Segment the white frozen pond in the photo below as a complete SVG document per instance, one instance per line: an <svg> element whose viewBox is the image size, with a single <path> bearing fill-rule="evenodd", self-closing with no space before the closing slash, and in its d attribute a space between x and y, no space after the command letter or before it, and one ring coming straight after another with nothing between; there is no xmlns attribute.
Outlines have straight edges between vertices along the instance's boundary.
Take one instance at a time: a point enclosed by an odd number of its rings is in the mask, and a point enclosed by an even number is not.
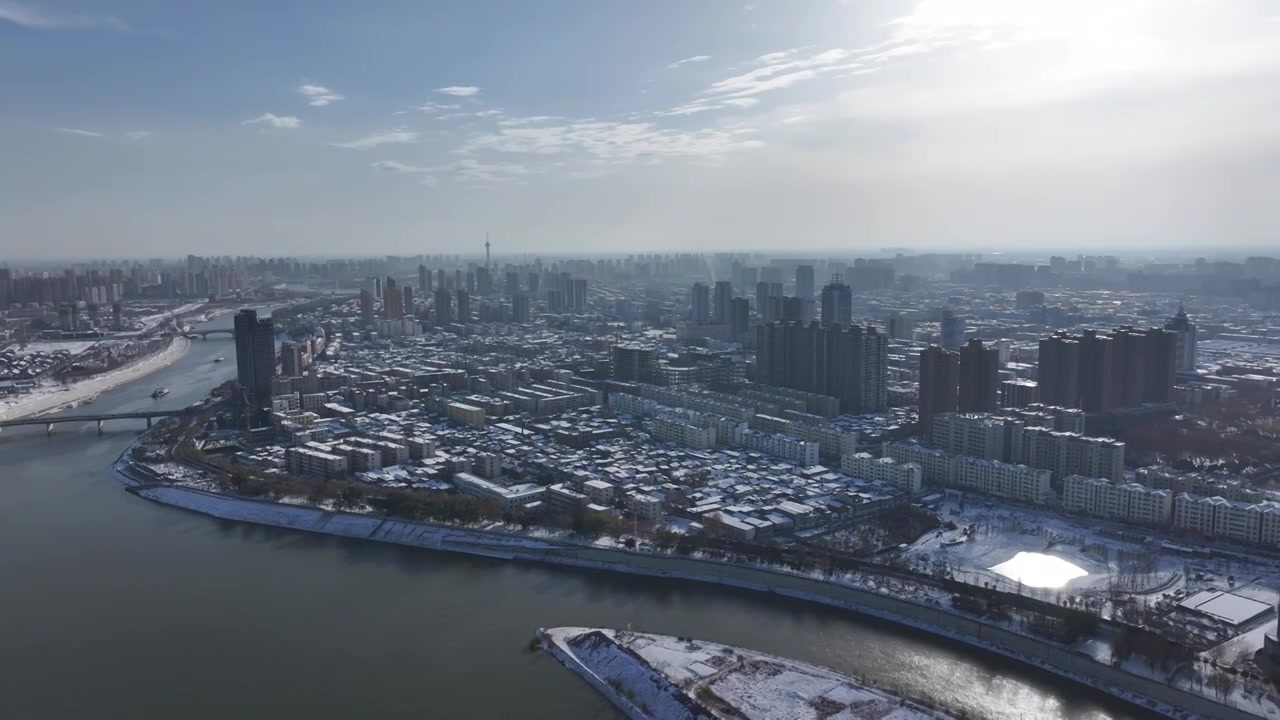
<svg viewBox="0 0 1280 720"><path fill-rule="evenodd" d="M1027 587L1040 588L1062 588L1071 580L1088 575L1087 571L1070 562L1054 556L1032 552L1018 552L1013 558L989 569Z"/></svg>

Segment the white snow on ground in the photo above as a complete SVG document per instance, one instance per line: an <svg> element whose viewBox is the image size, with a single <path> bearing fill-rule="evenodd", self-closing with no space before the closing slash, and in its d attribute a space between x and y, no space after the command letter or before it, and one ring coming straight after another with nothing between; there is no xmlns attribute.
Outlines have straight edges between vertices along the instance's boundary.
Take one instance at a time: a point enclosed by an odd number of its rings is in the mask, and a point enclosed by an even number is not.
<svg viewBox="0 0 1280 720"><path fill-rule="evenodd" d="M1026 594L1047 599L1070 593L1106 594L1114 582L1122 591L1163 592L1179 579L1187 561L1174 555L1157 553L1148 545L1108 536L1095 525L1086 526L1066 517L1025 507L971 499L962 506L951 500L940 508L943 519L954 522L960 529L952 531L944 530L928 534L910 546L906 553L908 560L920 570L935 570L944 567L956 578L972 584L990 583L1006 591L1018 590L1017 582L992 570L1022 553L1042 553L1074 565L1088 574L1070 580L1061 588L1036 588L1025 582L1021 589ZM1153 566L1140 572L1120 560L1122 554L1149 559ZM967 535L962 531L971 526L975 529Z"/></svg>
<svg viewBox="0 0 1280 720"><path fill-rule="evenodd" d="M27 343L23 346L17 346L13 349L19 355L25 355L39 353L51 354L60 351L65 351L74 356L84 353L98 343L97 339L88 341L35 341Z"/></svg>
<svg viewBox="0 0 1280 720"><path fill-rule="evenodd" d="M1061 558L1041 553L1018 552L1012 559L988 569L1024 585L1036 588L1061 588L1072 580L1089 575L1086 571Z"/></svg>
<svg viewBox="0 0 1280 720"><path fill-rule="evenodd" d="M42 385L30 394L15 397L0 402L0 420L12 420L30 416L36 416L78 404L103 392L143 377L174 362L186 352L190 341L182 337L177 337L164 349L123 367L67 385Z"/></svg>
<svg viewBox="0 0 1280 720"><path fill-rule="evenodd" d="M604 692L626 712L629 706L643 710L642 718L730 717L751 720L815 720L832 716L854 720L919 720L950 717L829 670L782 658L706 642L630 632L576 628L560 628L542 631L544 643L563 662L580 673L602 679L610 688Z"/></svg>

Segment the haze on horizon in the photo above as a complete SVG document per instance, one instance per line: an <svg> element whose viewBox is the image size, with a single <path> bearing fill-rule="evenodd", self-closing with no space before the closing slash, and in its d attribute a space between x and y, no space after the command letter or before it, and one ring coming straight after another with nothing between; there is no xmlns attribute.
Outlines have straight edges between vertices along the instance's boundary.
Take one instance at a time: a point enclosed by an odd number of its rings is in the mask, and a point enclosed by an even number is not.
<svg viewBox="0 0 1280 720"><path fill-rule="evenodd" d="M1099 248L1133 251L1186 247L1268 249L1280 238L1280 5L1266 0L909 0L744 0L694 3L414 1L285 3L142 0L0 0L0 163L0 252L5 257L171 256L184 254L335 255L474 251L486 229L505 252L664 250Z"/></svg>

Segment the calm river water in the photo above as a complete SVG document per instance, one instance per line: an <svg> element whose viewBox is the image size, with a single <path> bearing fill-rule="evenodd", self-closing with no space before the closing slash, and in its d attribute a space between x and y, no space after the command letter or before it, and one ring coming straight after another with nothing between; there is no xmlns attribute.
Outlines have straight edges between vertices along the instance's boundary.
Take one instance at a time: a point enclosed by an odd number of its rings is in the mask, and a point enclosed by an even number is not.
<svg viewBox="0 0 1280 720"><path fill-rule="evenodd" d="M0 717L9 718L432 718L614 719L620 716L578 678L547 657L525 649L536 627L558 625L627 626L651 632L704 638L814 662L925 696L984 718L1138 718L1125 706L1007 662L843 612L790 600L689 583L500 562L229 523L148 503L126 493L108 472L109 465L142 428L142 421L118 421L99 437L93 425L7 430L0 434ZM195 340L183 360L136 383L108 392L84 410L116 411L188 405L235 372L231 339ZM148 396L157 385L173 391L158 401ZM228 327L232 317L224 315L209 326Z"/></svg>

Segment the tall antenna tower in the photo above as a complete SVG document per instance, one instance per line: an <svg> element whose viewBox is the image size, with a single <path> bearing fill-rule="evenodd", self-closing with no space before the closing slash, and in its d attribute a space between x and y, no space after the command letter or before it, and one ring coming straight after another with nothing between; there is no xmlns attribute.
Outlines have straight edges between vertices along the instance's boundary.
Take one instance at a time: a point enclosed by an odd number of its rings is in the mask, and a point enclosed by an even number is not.
<svg viewBox="0 0 1280 720"><path fill-rule="evenodd" d="M486 249L486 269L490 269L490 248L489 233L486 231L485 251Z"/></svg>

